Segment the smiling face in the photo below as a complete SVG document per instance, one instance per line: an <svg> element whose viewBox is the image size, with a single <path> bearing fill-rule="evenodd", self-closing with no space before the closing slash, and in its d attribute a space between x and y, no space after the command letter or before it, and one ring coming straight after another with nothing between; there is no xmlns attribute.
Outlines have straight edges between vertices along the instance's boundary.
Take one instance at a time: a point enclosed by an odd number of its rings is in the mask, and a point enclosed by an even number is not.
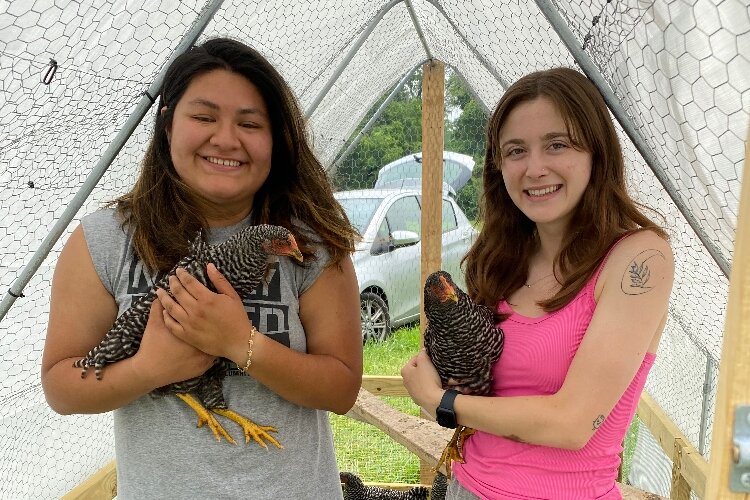
<svg viewBox="0 0 750 500"><path fill-rule="evenodd" d="M195 77L175 107L171 126L168 131L171 158L176 171L185 183L212 203L222 207L222 213L228 213L225 220L208 222L213 226L228 225L239 221L249 214L255 194L267 179L271 168L272 152L272 136L271 123L264 100L257 88L243 76L226 70L214 70Z"/></svg>
<svg viewBox="0 0 750 500"><path fill-rule="evenodd" d="M533 100L520 103L509 114L501 130L498 142L502 154L501 171L505 188L516 206L539 227L548 226L563 230L567 228L573 213L589 183L592 165L591 153L576 148L563 118L551 100L543 96Z"/></svg>

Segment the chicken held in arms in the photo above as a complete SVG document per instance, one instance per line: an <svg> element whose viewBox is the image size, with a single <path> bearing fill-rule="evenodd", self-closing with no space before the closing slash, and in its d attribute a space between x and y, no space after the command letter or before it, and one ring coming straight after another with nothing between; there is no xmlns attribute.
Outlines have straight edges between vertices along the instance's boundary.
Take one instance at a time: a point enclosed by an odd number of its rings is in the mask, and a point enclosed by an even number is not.
<svg viewBox="0 0 750 500"><path fill-rule="evenodd" d="M498 360L504 346L504 335L502 330L496 326L494 311L489 307L473 302L468 295L455 284L450 274L444 271L438 271L428 276L424 288L424 306L427 325L424 334L424 345L428 356L434 365L445 389L453 389L462 394L489 395L492 389L492 366ZM470 428L458 425L454 434L443 452L435 470L444 463L449 478L451 461L463 462L462 449L465 439L475 431Z"/></svg>
<svg viewBox="0 0 750 500"><path fill-rule="evenodd" d="M74 367L82 368L81 377L85 377L88 369L93 367L97 379L102 380L104 366L133 356L138 350L158 287L169 291L168 280L180 266L213 292L217 291L207 276L206 265L212 262L242 298L249 296L265 276L269 265L276 256L287 256L302 262L302 255L291 232L282 226L266 225L257 225L244 228L219 245L208 245L199 234L191 244L189 254L178 262L171 270L151 287L147 294L137 299L116 321L100 343L83 358L74 363ZM267 449L266 441L278 447L283 448L269 432L277 432L273 426L262 426L228 408L223 395L223 380L235 365L228 359L220 358L203 375L159 388L150 393L155 397L174 394L191 407L198 415L198 428L206 424L219 442L223 436L230 444L235 442L211 413L222 415L236 422L243 428L246 443L252 438L260 445Z"/></svg>

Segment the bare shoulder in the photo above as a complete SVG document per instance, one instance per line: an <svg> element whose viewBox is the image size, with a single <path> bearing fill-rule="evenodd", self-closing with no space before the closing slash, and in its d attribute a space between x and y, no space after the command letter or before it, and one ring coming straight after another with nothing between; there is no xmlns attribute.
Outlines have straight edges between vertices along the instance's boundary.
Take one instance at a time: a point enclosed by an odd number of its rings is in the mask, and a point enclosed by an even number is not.
<svg viewBox="0 0 750 500"><path fill-rule="evenodd" d="M674 275L674 257L668 241L653 231L645 230L631 235L622 240L613 250L603 271L607 290L619 289L620 293L631 296L646 294L658 289L663 289L668 294L671 289Z"/></svg>

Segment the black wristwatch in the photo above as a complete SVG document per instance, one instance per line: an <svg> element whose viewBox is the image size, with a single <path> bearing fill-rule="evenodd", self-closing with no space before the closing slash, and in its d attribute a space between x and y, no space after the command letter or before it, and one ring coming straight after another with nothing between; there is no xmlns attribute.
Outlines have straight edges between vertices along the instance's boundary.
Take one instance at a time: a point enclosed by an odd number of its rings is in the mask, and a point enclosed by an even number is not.
<svg viewBox="0 0 750 500"><path fill-rule="evenodd" d="M447 389L443 395L439 405L436 410L436 420L439 425L448 428L456 428L457 424L456 415L454 409L454 403L456 396L460 393L454 389Z"/></svg>

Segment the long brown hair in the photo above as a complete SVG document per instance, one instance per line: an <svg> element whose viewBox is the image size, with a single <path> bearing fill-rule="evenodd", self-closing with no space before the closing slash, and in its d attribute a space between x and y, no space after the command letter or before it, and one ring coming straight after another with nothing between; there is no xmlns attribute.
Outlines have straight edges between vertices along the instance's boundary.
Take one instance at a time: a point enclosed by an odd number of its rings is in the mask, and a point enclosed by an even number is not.
<svg viewBox="0 0 750 500"><path fill-rule="evenodd" d="M554 263L555 276L562 280L561 289L551 298L538 304L546 311L555 311L572 300L591 277L611 246L622 236L630 232L649 229L667 239L666 232L643 214L640 208L648 208L633 201L627 193L624 160L621 147L605 101L594 85L578 71L567 68L557 68L530 74L518 80L503 95L490 118L487 128L487 141L480 212L482 227L477 239L464 259L468 292L473 299L492 308L522 286L528 278L529 261L539 245L535 224L516 207L505 188L501 171L502 158L499 140L501 130L511 111L521 104L543 96L552 101L562 116L574 146L591 153L592 165L590 181L574 211L567 234L563 239L560 252Z"/></svg>
<svg viewBox="0 0 750 500"><path fill-rule="evenodd" d="M273 147L270 175L254 197L252 210L254 222L280 225L292 230L305 257L311 257L313 250L310 235L300 228L293 227L293 218L303 222L317 234L321 241L316 243L328 251L332 264L339 264L354 248L355 231L341 206L335 199L324 169L310 147L302 113L292 92L285 80L259 52L238 41L225 38L215 38L193 47L176 58L167 70L161 89L152 138L144 157L138 179L131 191L110 203L116 207L125 224L133 228L133 245L136 253L151 271L167 270L188 252L188 244L199 229L207 230L206 214L221 213L222 208L214 206L181 180L172 163L167 135L173 119L174 109L195 77L221 68L243 76L257 88L263 97L271 120Z"/></svg>

